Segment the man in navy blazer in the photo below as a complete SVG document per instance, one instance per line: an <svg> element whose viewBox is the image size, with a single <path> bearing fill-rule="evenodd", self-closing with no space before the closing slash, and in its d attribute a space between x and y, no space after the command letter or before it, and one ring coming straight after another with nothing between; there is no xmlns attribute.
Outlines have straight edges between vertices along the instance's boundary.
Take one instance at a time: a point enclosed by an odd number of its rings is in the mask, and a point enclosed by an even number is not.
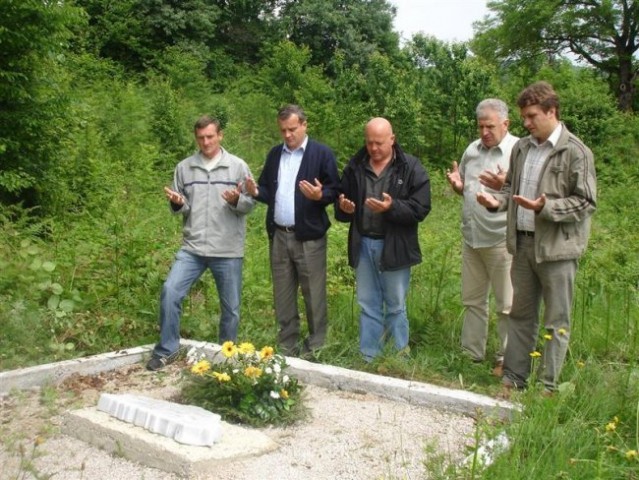
<svg viewBox="0 0 639 480"><path fill-rule="evenodd" d="M327 244L326 232L331 225L325 208L336 200L339 179L335 155L329 147L311 139L306 135L307 121L304 111L298 105L288 105L279 110L277 120L284 143L273 147L268 154L257 184L251 179L247 179L246 190L259 201L267 204L266 226L270 243L270 258L273 286L275 314L280 327L278 340L282 353L289 355L313 356L314 352L324 344L328 327L326 296L327 264L326 260ZM302 341L300 337L300 317L297 305L297 292L300 286L305 304L309 336Z"/></svg>

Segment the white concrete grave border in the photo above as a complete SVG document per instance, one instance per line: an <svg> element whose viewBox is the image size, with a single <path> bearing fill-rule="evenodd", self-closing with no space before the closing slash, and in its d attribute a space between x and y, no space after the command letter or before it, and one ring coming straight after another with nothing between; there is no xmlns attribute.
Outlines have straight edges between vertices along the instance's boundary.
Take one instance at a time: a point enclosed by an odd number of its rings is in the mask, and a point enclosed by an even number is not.
<svg viewBox="0 0 639 480"><path fill-rule="evenodd" d="M330 389L357 392L365 392L387 399L403 401L416 405L429 406L470 415L476 414L478 409L486 413L508 418L516 406L509 402L470 392L431 385L426 383L389 377L327 365L314 363L293 357L286 357L290 373L303 383L311 384ZM147 345L97 355L10 371L0 372L0 395L5 395L14 390L22 390L50 384L57 384L73 374L92 375L143 361L150 356L153 346ZM221 346L216 344L183 339L180 347L188 349L195 347L212 356L219 353Z"/></svg>

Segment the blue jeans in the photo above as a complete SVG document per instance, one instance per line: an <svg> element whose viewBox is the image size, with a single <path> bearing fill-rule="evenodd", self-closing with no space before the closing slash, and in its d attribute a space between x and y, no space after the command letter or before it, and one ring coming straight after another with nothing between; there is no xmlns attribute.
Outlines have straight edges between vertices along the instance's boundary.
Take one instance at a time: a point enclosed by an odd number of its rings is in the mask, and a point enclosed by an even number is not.
<svg viewBox="0 0 639 480"><path fill-rule="evenodd" d="M358 265L356 269L357 297L361 311L360 318L360 350L366 359L371 359L380 354L387 337L393 337L396 350L402 350L408 345L409 335L409 327L406 309L406 299L410 278L410 268L391 271L381 271L381 258L384 240L362 237Z"/></svg>
<svg viewBox="0 0 639 480"><path fill-rule="evenodd" d="M182 302L193 284L197 281L207 268L212 272L215 281L220 303L221 312L219 330L219 343L229 340L236 341L239 321L242 279L243 258L204 257L193 254L184 250L180 250L165 282L161 293L160 304L160 342L154 347L154 354L160 356L167 356L173 354L179 349L180 330L180 318L182 310Z"/></svg>

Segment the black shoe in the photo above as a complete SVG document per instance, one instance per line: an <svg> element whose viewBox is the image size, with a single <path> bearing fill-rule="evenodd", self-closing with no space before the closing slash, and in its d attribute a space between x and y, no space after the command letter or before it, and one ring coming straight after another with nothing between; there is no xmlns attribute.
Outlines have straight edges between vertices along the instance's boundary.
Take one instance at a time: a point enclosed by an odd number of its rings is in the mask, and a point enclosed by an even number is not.
<svg viewBox="0 0 639 480"><path fill-rule="evenodd" d="M168 365L174 362L178 357L179 351L167 356L159 356L154 354L148 362L146 366L147 370L153 371L157 371L162 369Z"/></svg>

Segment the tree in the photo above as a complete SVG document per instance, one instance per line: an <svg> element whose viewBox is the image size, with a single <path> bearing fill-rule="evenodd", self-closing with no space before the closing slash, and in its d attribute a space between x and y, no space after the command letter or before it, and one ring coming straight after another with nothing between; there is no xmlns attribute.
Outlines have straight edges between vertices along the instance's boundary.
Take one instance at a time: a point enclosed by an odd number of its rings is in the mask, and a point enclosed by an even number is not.
<svg viewBox="0 0 639 480"><path fill-rule="evenodd" d="M618 107L624 111L632 110L636 92L636 83L639 70L639 61L635 56L639 48L639 0L494 0L488 2L488 7L495 15L478 24L477 34L473 44L473 50L486 57L504 61L520 60L527 61L540 56L553 57L568 53L588 63L607 76L618 100Z"/></svg>
<svg viewBox="0 0 639 480"><path fill-rule="evenodd" d="M333 62L338 52L343 52L344 60L348 66L365 63L375 51L388 55L397 54L399 49L399 35L394 31L392 22L397 10L387 0L299 0L289 1L282 8L281 16L289 40L300 46L307 46L311 52L313 64L327 67L330 73L334 74Z"/></svg>
<svg viewBox="0 0 639 480"><path fill-rule="evenodd" d="M120 0L116 2L105 0L76 0L76 4L84 8L89 18L89 29L77 35L82 47L98 57L113 59L131 70L142 71L155 62L166 48L177 45L187 50L205 50L214 43L217 22L222 12L218 6L204 0Z"/></svg>
<svg viewBox="0 0 639 480"><path fill-rule="evenodd" d="M66 96L68 89L66 76L62 63L72 31L72 26L80 26L84 22L79 9L68 6L66 2L53 2L38 0L0 0L0 104L0 199L3 203L22 202L28 205L37 204L42 191L40 180L57 161L61 155L59 146L67 134L66 121L68 104Z"/></svg>
<svg viewBox="0 0 639 480"><path fill-rule="evenodd" d="M417 96L422 104L424 122L423 147L435 161L447 166L452 158L456 158L476 134L475 107L486 96L498 96L494 83L494 72L492 68L483 64L480 60L471 56L466 42L444 42L434 37L416 34L405 48L415 68L413 75L418 79Z"/></svg>

